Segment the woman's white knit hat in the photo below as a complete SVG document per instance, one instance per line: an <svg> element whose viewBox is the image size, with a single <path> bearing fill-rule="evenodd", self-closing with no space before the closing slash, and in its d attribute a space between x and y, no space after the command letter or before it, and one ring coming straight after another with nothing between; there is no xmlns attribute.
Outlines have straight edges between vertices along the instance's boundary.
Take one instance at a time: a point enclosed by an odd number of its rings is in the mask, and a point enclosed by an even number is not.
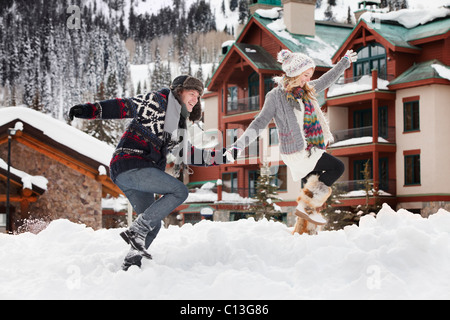
<svg viewBox="0 0 450 320"><path fill-rule="evenodd" d="M282 64L282 68L288 77L295 77L300 75L307 70L311 68L315 68L316 66L313 60L308 56L304 54L300 53L294 53L288 50L283 50L278 53L278 62Z"/></svg>

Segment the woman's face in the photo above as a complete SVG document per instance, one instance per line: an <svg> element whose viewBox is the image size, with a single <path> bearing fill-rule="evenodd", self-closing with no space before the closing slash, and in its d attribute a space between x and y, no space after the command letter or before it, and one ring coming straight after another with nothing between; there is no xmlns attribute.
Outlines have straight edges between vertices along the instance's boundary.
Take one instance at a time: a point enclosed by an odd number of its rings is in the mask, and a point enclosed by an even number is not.
<svg viewBox="0 0 450 320"><path fill-rule="evenodd" d="M310 68L297 77L297 78L295 81L295 86L298 87L304 88L305 84L311 81L311 79L314 73L314 68Z"/></svg>

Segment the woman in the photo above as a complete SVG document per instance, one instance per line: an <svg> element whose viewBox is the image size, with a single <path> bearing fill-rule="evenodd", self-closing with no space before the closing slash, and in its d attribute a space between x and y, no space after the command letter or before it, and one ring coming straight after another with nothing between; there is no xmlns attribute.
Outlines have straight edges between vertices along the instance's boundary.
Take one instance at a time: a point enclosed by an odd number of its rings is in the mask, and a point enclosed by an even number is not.
<svg viewBox="0 0 450 320"><path fill-rule="evenodd" d="M93 104L85 104L74 106L70 111L70 118L94 119L123 119L128 118L132 120L118 145L111 161L110 170L112 179L126 195L139 217L133 223L128 230L121 233L122 238L132 246L121 268L126 271L132 265L141 266L142 256L151 259L151 255L146 251L161 229L161 221L188 198L188 190L185 185L176 178L165 173L168 153L173 153L176 158L176 164L180 166L191 164L198 166L211 166L223 163L224 158L219 158L217 162L215 157L223 157L223 149L218 152L197 149L190 145L187 133L187 120L196 121L201 118L200 98L203 94L204 86L200 80L190 76L185 75L176 78L170 87L131 98L107 100ZM164 196L155 201L155 194Z"/></svg>
<svg viewBox="0 0 450 320"><path fill-rule="evenodd" d="M318 210L325 202L331 194L331 185L344 173L344 165L340 160L326 153L326 146L334 140L327 122L317 101L316 95L333 84L353 62L357 60L356 54L350 49L336 66L318 79L311 81L315 68L315 63L311 58L301 53L295 53L283 49L278 55L278 60L281 64L285 75L273 79L279 85L267 94L263 109L244 133L227 152L227 157L231 159L231 152L235 149L241 151L259 136L273 118L278 129L281 158L290 170L294 181L302 180L304 186L299 197L299 202L295 212L297 216L318 225L323 225L327 222L321 215Z"/></svg>

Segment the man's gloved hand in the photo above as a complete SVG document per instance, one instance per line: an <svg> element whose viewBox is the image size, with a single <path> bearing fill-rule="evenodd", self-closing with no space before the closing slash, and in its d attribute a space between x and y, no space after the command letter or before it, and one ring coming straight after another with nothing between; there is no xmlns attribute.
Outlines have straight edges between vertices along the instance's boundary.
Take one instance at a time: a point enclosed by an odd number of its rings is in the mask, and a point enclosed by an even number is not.
<svg viewBox="0 0 450 320"><path fill-rule="evenodd" d="M348 59L349 61L353 63L357 61L358 60L357 53L352 50L348 50L345 55L344 57Z"/></svg>
<svg viewBox="0 0 450 320"><path fill-rule="evenodd" d="M82 105L76 105L70 109L69 116L70 120L73 121L74 117L78 117L82 115L83 114L84 106Z"/></svg>

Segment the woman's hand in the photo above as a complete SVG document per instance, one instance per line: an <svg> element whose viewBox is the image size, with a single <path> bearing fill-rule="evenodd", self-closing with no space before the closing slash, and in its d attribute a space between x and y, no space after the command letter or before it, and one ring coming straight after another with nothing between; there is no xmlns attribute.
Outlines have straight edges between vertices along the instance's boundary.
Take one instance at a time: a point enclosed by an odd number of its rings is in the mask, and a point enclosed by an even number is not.
<svg viewBox="0 0 450 320"><path fill-rule="evenodd" d="M234 163L238 157L242 152L242 150L236 147L232 147L227 150L226 149L225 155L228 163Z"/></svg>
<svg viewBox="0 0 450 320"><path fill-rule="evenodd" d="M357 53L352 50L348 50L345 55L344 58L346 58L352 63L356 62L358 60Z"/></svg>

